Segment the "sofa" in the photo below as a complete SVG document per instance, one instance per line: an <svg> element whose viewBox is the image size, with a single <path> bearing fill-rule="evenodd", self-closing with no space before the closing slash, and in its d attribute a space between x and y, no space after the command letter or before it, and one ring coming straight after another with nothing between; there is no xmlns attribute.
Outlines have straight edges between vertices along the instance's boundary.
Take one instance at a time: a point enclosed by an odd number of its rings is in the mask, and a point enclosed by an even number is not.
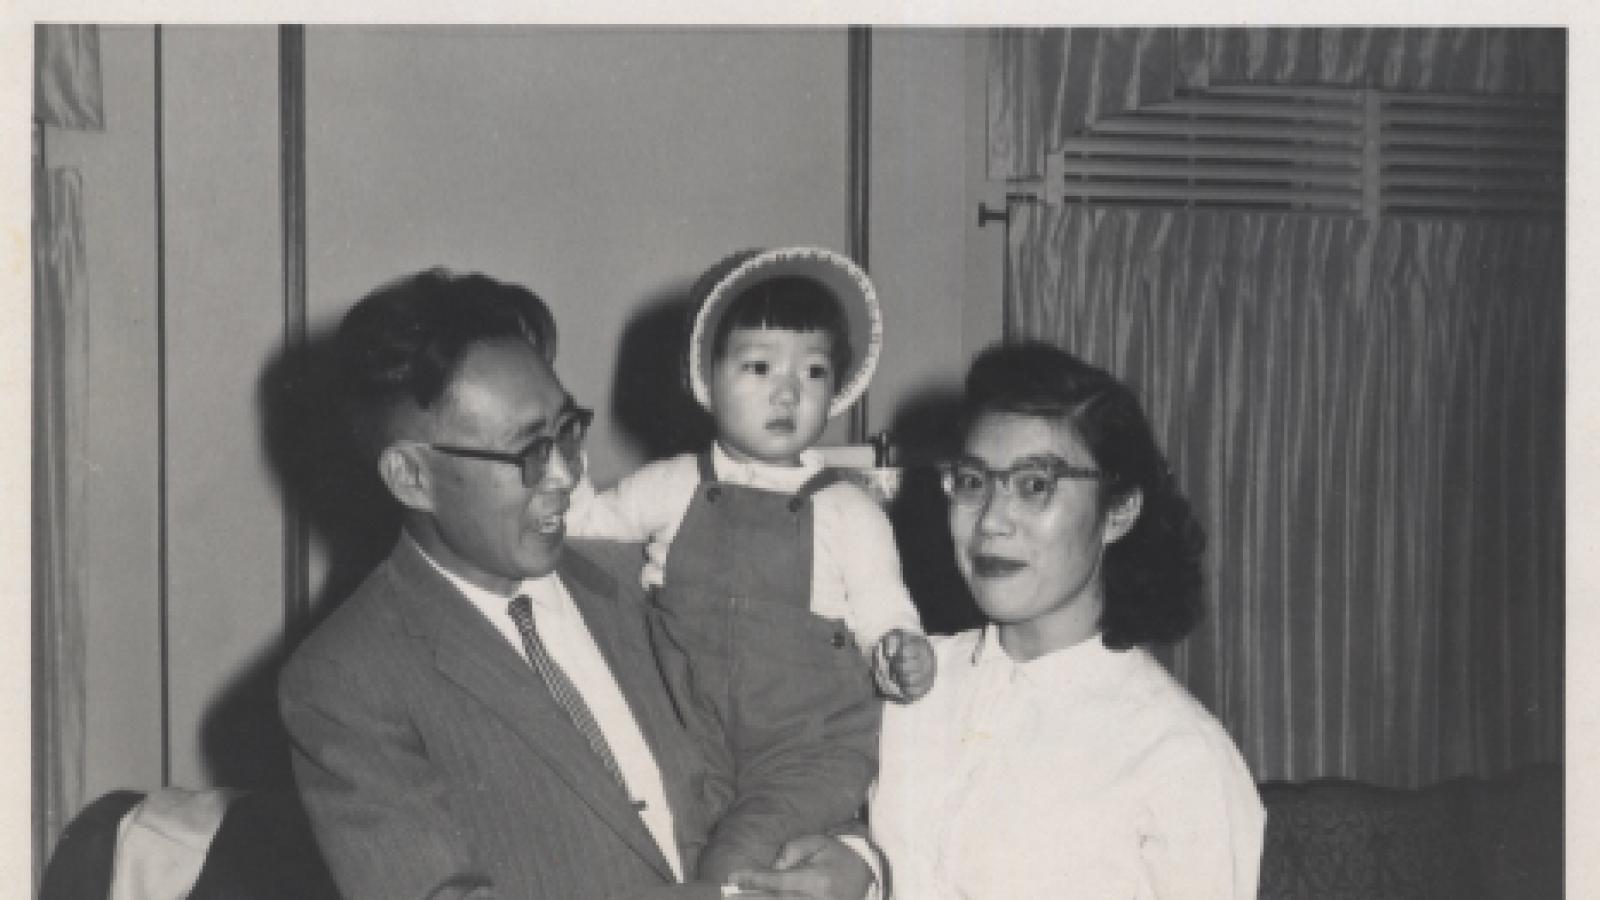
<svg viewBox="0 0 1600 900"><path fill-rule="evenodd" d="M1418 790L1382 788L1351 781L1328 779L1298 784L1270 783L1259 786L1267 817L1259 896L1264 900L1412 900L1417 897L1456 900L1541 900L1563 896L1562 768L1544 764L1492 779L1460 778ZM244 794L232 802L215 835L189 900L336 900L336 893L318 855L296 798L289 792ZM106 900L120 820L146 796L143 792L120 791L104 796L84 810L67 829L44 876L40 900Z"/></svg>
<svg viewBox="0 0 1600 900"><path fill-rule="evenodd" d="M1414 898L1450 898L1454 900L1538 900L1563 896L1563 773L1559 764L1529 766L1491 779L1459 778L1415 790L1387 788L1331 778L1298 784L1270 783L1259 786L1267 817L1259 895L1262 900L1325 898L1332 900L1410 900Z"/></svg>

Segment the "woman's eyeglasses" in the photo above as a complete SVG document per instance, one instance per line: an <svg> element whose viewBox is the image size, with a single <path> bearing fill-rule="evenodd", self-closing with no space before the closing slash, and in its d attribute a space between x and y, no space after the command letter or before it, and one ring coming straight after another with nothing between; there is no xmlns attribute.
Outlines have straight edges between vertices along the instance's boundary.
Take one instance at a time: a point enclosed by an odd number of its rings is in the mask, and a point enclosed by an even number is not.
<svg viewBox="0 0 1600 900"><path fill-rule="evenodd" d="M581 465L581 448L593 417L593 410L575 406L568 409L551 434L538 436L528 446L516 454L440 444L428 444L432 449L453 456L498 462L518 466L521 470L524 487L536 488L543 480L552 450L558 450L569 467Z"/></svg>
<svg viewBox="0 0 1600 900"><path fill-rule="evenodd" d="M940 463L943 488L953 503L959 506L980 506L989 502L997 484L1032 511L1042 511L1052 501L1058 482L1063 479L1100 479L1103 473L1093 468L1073 465L1055 457L1030 458L1003 470L992 469L978 460L967 458Z"/></svg>

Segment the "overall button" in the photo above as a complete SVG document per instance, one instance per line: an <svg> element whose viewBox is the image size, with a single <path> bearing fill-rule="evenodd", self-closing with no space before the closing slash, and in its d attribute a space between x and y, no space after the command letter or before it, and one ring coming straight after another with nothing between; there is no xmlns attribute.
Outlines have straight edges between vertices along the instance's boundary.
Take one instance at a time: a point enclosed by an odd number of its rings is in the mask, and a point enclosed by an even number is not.
<svg viewBox="0 0 1600 900"><path fill-rule="evenodd" d="M720 499L722 492L720 486L713 485L706 489L706 499L711 502L715 502Z"/></svg>
<svg viewBox="0 0 1600 900"><path fill-rule="evenodd" d="M841 649L848 645L849 640L847 634L842 630L834 633L831 642L833 647Z"/></svg>
<svg viewBox="0 0 1600 900"><path fill-rule="evenodd" d="M790 512L799 512L803 506L803 501L798 498L789 501L787 505Z"/></svg>

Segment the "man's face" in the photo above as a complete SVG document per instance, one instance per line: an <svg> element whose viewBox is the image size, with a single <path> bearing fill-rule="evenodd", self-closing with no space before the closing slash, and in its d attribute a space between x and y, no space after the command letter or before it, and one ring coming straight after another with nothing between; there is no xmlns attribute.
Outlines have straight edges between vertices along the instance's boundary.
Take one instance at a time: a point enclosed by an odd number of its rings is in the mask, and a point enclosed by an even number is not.
<svg viewBox="0 0 1600 900"><path fill-rule="evenodd" d="M453 456L426 446L431 443L517 454L539 437L552 434L574 405L545 359L524 340L503 339L480 343L467 351L452 382L435 408L426 440L414 446L418 464L426 468L426 510L412 534L435 559L466 579L498 593L511 594L520 580L551 573L562 552L569 494L580 473L559 451L551 452L542 477L530 488L518 466L496 461Z"/></svg>

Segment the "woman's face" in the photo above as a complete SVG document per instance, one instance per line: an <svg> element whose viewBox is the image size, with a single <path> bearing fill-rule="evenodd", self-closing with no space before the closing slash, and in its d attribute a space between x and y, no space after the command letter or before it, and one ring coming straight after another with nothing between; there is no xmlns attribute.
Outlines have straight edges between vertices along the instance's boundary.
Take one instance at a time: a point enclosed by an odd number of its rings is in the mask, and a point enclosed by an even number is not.
<svg viewBox="0 0 1600 900"><path fill-rule="evenodd" d="M1120 536L1126 527L1109 528L1098 504L1099 482L1092 478L1065 477L1055 481L1048 501L1040 504L1015 484L996 484L992 476L986 501L966 503L951 499L949 521L958 565L982 611L1000 627L1000 639L1013 656L1027 658L1072 644L1096 634L1104 597L1100 565L1104 545ZM963 452L969 461L993 471L1005 471L1024 463L1054 460L1085 469L1097 468L1091 454L1070 424L1016 413L995 412L982 415L970 430Z"/></svg>

